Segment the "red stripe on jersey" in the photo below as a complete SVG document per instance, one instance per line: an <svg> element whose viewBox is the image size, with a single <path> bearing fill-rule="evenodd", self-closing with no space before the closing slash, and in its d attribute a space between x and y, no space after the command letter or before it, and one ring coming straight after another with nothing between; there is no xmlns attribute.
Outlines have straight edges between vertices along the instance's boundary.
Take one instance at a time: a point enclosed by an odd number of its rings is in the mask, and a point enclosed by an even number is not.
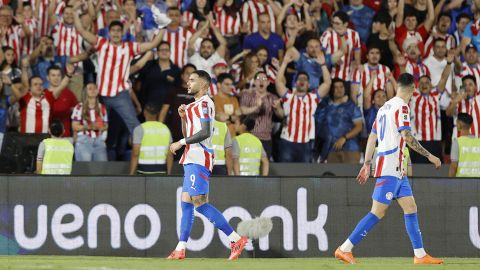
<svg viewBox="0 0 480 270"><path fill-rule="evenodd" d="M398 130L399 126L399 120L398 119L399 115L399 111L398 109L395 113L395 122L397 130Z"/></svg>
<svg viewBox="0 0 480 270"><path fill-rule="evenodd" d="M382 171L384 163L384 156L380 156L378 159L378 163L375 170L375 177L379 177L382 175L380 175Z"/></svg>
<svg viewBox="0 0 480 270"><path fill-rule="evenodd" d="M423 104L421 111L423 119L422 120L421 127L423 131L426 131L426 106L427 102L424 101ZM426 139L426 132L423 132L422 135L422 140L425 141Z"/></svg>
<svg viewBox="0 0 480 270"><path fill-rule="evenodd" d="M293 117L289 117L288 122L288 132L290 135L292 131L292 127ZM290 104L290 112L293 112L293 108L295 101L296 100L292 100Z"/></svg>

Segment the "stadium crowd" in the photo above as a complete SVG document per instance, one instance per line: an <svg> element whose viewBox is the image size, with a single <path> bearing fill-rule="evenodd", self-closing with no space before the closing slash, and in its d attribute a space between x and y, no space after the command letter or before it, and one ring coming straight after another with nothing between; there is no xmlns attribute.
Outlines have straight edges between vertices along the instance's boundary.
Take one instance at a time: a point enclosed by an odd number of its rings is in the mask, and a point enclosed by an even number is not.
<svg viewBox="0 0 480 270"><path fill-rule="evenodd" d="M427 150L449 162L452 140L458 153L456 118L459 113L467 113L474 119L469 132L475 137L480 136L480 69L478 53L480 49L480 0L240 0L69 0L36 0L28 1L2 0L0 4L0 40L3 46L0 51L0 148L4 132L47 133L52 120L59 120L64 127L63 137L72 137L75 142L75 161L127 160L142 157L137 146L148 132L136 128L145 120L162 122L172 135L164 140L168 143L183 138L181 120L176 108L193 101L193 97L187 94L187 82L190 74L196 69L208 71L213 80L208 93L214 101L217 121L225 123L228 137L222 149L232 146L232 155L238 159L242 141L234 138L241 133L250 132L262 143L262 167L271 162L305 162L360 163L365 142L379 108L394 95L399 74L406 72L414 76L417 89L410 103L412 129L416 137ZM411 151L412 163L423 163L428 161Z"/></svg>

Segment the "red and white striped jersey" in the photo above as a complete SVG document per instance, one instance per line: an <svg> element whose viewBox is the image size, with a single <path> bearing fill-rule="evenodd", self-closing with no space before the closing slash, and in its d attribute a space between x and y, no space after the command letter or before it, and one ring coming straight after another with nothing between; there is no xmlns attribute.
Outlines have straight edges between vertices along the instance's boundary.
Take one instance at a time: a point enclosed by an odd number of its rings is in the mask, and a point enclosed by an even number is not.
<svg viewBox="0 0 480 270"><path fill-rule="evenodd" d="M214 8L214 12L216 17L215 24L215 25L220 31L223 36L231 36L238 35L240 32L241 17L239 12L238 12L233 16L227 14L222 7L218 7L215 3Z"/></svg>
<svg viewBox="0 0 480 270"><path fill-rule="evenodd" d="M404 155L403 154L406 143L401 135L401 130L411 130L410 125L410 110L408 105L400 97L394 97L388 101L379 109L371 132L377 134L377 140L378 144L377 151L377 156L375 168L374 177L391 176L400 178L404 175L403 162Z"/></svg>
<svg viewBox="0 0 480 270"><path fill-rule="evenodd" d="M30 55L32 53L36 46L36 41L39 37L39 35L37 21L34 17L30 19L25 19L25 23L29 29L31 33L31 37L23 37L20 39L21 49L22 56Z"/></svg>
<svg viewBox="0 0 480 270"><path fill-rule="evenodd" d="M51 91L45 89L41 98L37 99L33 97L30 91L24 96L19 100L20 120L20 133L48 133L48 131L54 100L55 99Z"/></svg>
<svg viewBox="0 0 480 270"><path fill-rule="evenodd" d="M357 98L357 103L362 109L363 99L363 95L368 94L373 96L374 91L380 89L386 91L386 85L388 81L386 75L391 72L387 66L379 64L376 66L370 66L367 62L363 66L364 68L362 72L355 70L353 75L352 84L359 84L359 92ZM378 72L376 78L373 78L373 85L372 89L370 93L364 93L364 90L371 79L374 71Z"/></svg>
<svg viewBox="0 0 480 270"><path fill-rule="evenodd" d="M460 81L461 83L461 78L465 77L463 76L471 75L475 77L477 84L477 92L480 91L480 67L478 64L472 65L468 65L465 61L462 65L462 70L460 74ZM460 84L459 87L461 84L460 82Z"/></svg>
<svg viewBox="0 0 480 270"><path fill-rule="evenodd" d="M242 20L243 24L249 23L249 27L250 33L258 32L258 15L262 13L268 13L270 17L271 25L271 32L275 32L276 23L276 19L273 10L266 0L264 3L263 3L258 0L250 0L244 2L242 6Z"/></svg>
<svg viewBox="0 0 480 270"><path fill-rule="evenodd" d="M186 22L188 26L188 29L197 29L197 27L199 22L200 21L195 18L193 13L187 10L188 11L184 11L182 15L182 21Z"/></svg>
<svg viewBox="0 0 480 270"><path fill-rule="evenodd" d="M434 26L433 30L428 38L425 43L425 47L424 58L429 57L427 56L433 55L433 48L435 37L434 33L436 32L436 26ZM441 36L437 32L437 37L443 39L446 43L446 45L447 51L456 47L456 44L455 37L447 33L445 36Z"/></svg>
<svg viewBox="0 0 480 270"><path fill-rule="evenodd" d="M296 94L289 90L282 96L283 107L286 117L286 124L282 129L281 138L294 143L307 143L315 138L315 124L314 115L318 104L321 100L317 93L308 93L302 96Z"/></svg>
<svg viewBox="0 0 480 270"><path fill-rule="evenodd" d="M97 83L101 96L107 96L111 97L116 96L119 92L130 89L128 80L130 64L135 55L140 54L138 42L123 42L118 46L111 44L109 40L99 36L97 36L97 41L95 48L97 52L99 68L97 75Z"/></svg>
<svg viewBox="0 0 480 270"><path fill-rule="evenodd" d="M57 56L74 56L79 54L83 52L82 45L83 39L81 35L76 31L75 25L67 25L62 22L58 22L53 28L52 33L54 40L54 44L57 50Z"/></svg>
<svg viewBox="0 0 480 270"><path fill-rule="evenodd" d="M457 106L457 115L460 113L467 113L471 115L473 119L473 121L470 132L476 137L480 137L480 95L476 95L475 97L462 100ZM454 122L455 126L453 132L453 137L457 137L459 136L456 124L457 119L455 115L454 120Z"/></svg>
<svg viewBox="0 0 480 270"><path fill-rule="evenodd" d="M38 5L38 10L35 10L36 17L37 15L39 25L38 26L39 34L40 38L42 36L49 36L50 34L50 25L49 16L48 12L49 0L34 0L36 1L40 1ZM32 2L32 7L35 9L36 5Z"/></svg>
<svg viewBox="0 0 480 270"><path fill-rule="evenodd" d="M266 73L267 77L272 84L274 84L276 80L278 71L277 71L275 67L269 64L266 64L264 68L264 70Z"/></svg>
<svg viewBox="0 0 480 270"><path fill-rule="evenodd" d="M425 75L430 76L430 72L427 66L422 62L416 63L411 60L407 58L407 64L406 62L405 72L410 74L414 77L415 81L416 88L421 77Z"/></svg>
<svg viewBox="0 0 480 270"><path fill-rule="evenodd" d="M108 123L108 118L107 114L106 105L100 104L101 108L100 109L100 114L96 112L95 108L89 108L89 120L83 118L82 112L83 104L79 103L74 107L71 118L73 122L78 122L85 126L89 126L92 124L99 123L104 124ZM83 131L77 132L77 135L84 135L88 136L92 138L96 138L101 137L103 132L91 130L87 131Z"/></svg>
<svg viewBox="0 0 480 270"><path fill-rule="evenodd" d="M214 128L213 121L215 118L215 107L213 101L208 95L204 95L204 96L186 106L186 128L187 138L195 134L201 130L201 121L211 121L210 129L212 136L199 143L191 144L187 144L183 155L179 163L184 165L189 164L197 164L203 166L212 172L214 160L214 153L212 141L212 137L214 133Z"/></svg>
<svg viewBox="0 0 480 270"><path fill-rule="evenodd" d="M21 37L22 39L24 35L23 28L19 25L13 25L8 28L7 29L5 37L2 44L3 46L7 46L12 47L15 54L15 58L17 62L21 56L21 41L20 43Z"/></svg>
<svg viewBox="0 0 480 270"><path fill-rule="evenodd" d="M167 31L164 35L163 40L169 42L171 49L171 60L173 63L181 68L187 63L187 49L188 43L192 35L192 32L182 27L178 27L177 31L170 31L167 27Z"/></svg>
<svg viewBox="0 0 480 270"><path fill-rule="evenodd" d="M440 99L441 96L437 89L432 89L428 95L422 94L416 89L410 101L411 115L410 115L412 123L412 131L416 139L420 141L441 141L441 130Z"/></svg>
<svg viewBox="0 0 480 270"><path fill-rule="evenodd" d="M361 49L361 45L359 36L357 32L351 29L347 29L344 42L346 42L347 49L347 53L342 57L339 65L334 65L332 69L331 74L332 78L338 78L342 79L346 81L350 81L353 74L353 70L352 66L354 58L354 52ZM334 54L336 51L341 50L340 38L343 38L339 34L332 30L328 30L323 33L320 39L321 45L323 50L328 54Z"/></svg>

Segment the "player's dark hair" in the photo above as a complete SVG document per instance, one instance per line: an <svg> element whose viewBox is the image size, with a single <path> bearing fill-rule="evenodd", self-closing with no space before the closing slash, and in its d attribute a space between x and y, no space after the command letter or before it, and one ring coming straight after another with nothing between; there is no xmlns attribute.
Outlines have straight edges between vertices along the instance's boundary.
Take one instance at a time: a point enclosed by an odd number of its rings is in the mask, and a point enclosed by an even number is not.
<svg viewBox="0 0 480 270"><path fill-rule="evenodd" d="M460 13L456 18L456 23L459 23L461 19L465 19L464 18L469 20L473 20L472 19L468 14L464 13Z"/></svg>
<svg viewBox="0 0 480 270"><path fill-rule="evenodd" d="M347 13L343 11L338 11L333 14L332 18L337 17L344 23L347 23L349 21L349 17Z"/></svg>
<svg viewBox="0 0 480 270"><path fill-rule="evenodd" d="M405 88L412 87L414 84L415 80L413 76L411 74L407 73L401 73L397 81L399 87L401 88Z"/></svg>
<svg viewBox="0 0 480 270"><path fill-rule="evenodd" d="M64 130L64 126L62 122L60 120L56 119L52 121L50 125L50 131L51 135L56 136L54 137L59 137L63 134Z"/></svg>
<svg viewBox="0 0 480 270"><path fill-rule="evenodd" d="M246 115L242 115L240 118L240 124L242 124L246 126L248 132L254 129L255 125L255 119L251 117Z"/></svg>
<svg viewBox="0 0 480 270"><path fill-rule="evenodd" d="M308 73L304 71L299 71L296 76L296 79L297 81L300 76L301 75L305 75L309 81L310 78Z"/></svg>
<svg viewBox="0 0 480 270"><path fill-rule="evenodd" d="M203 79L204 81L208 83L209 86L211 83L211 78L210 76L206 71L202 70L197 70L191 73L193 74L197 74L199 78Z"/></svg>
<svg viewBox="0 0 480 270"><path fill-rule="evenodd" d="M152 102L149 102L145 105L144 110L144 111L151 115L158 115L160 111L160 106Z"/></svg>
<svg viewBox="0 0 480 270"><path fill-rule="evenodd" d="M229 79L233 82L234 82L234 79L232 75L228 73L224 73L220 74L217 78L217 82L219 83L223 83L224 80Z"/></svg>
<svg viewBox="0 0 480 270"><path fill-rule="evenodd" d="M62 72L61 68L59 66L53 65L49 67L48 66L47 73L48 74L50 74L50 71L55 70Z"/></svg>
<svg viewBox="0 0 480 270"><path fill-rule="evenodd" d="M473 119L471 115L467 113L459 113L457 116L457 121L461 121L463 123L468 127L470 127L472 125L473 121Z"/></svg>
<svg viewBox="0 0 480 270"><path fill-rule="evenodd" d="M109 25L109 29L108 27L109 31L110 31L113 27L118 26L123 30L124 25L119 21L117 20L112 21Z"/></svg>
<svg viewBox="0 0 480 270"><path fill-rule="evenodd" d="M197 70L196 66L192 64L189 63L187 64L182 67L181 74L184 74L186 72L187 68L194 68L192 69Z"/></svg>
<svg viewBox="0 0 480 270"><path fill-rule="evenodd" d="M466 80L472 80L476 86L477 84L475 76L471 75L467 75L463 77L462 78L462 83L463 85Z"/></svg>

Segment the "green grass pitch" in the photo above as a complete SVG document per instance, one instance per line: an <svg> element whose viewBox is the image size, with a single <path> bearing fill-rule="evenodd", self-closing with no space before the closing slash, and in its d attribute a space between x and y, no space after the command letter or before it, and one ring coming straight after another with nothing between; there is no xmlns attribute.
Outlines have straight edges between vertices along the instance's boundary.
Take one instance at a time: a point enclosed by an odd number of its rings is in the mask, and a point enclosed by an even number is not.
<svg viewBox="0 0 480 270"><path fill-rule="evenodd" d="M306 270L318 270L325 269L329 270L338 269L375 269L384 270L425 269L443 269L480 270L480 258L445 258L445 265L413 265L413 258L358 258L359 264L354 266L344 264L332 258L305 258L271 259L240 259L234 262L230 262L225 259L187 259L183 261L168 261L162 258L143 258L107 257L64 256L0 256L0 270L34 270L38 269L47 270L150 270L177 269L200 270L208 269L215 270L232 269L253 270L257 269L268 270L291 270L295 269Z"/></svg>

